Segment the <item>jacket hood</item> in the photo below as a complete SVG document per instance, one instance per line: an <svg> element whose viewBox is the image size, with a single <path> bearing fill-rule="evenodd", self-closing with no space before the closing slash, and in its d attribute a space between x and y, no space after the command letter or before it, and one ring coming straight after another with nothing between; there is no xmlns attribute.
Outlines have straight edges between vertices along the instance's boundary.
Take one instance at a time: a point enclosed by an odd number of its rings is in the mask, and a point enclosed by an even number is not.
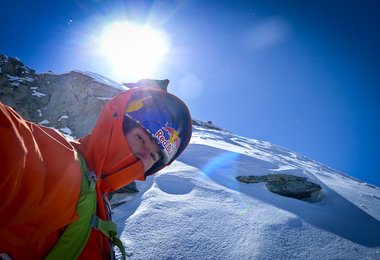
<svg viewBox="0 0 380 260"><path fill-rule="evenodd" d="M136 180L144 180L148 174L152 174L166 166L164 165L156 165L150 169L147 173L144 173L143 163L134 156L126 140L123 129L123 125L125 110L132 95L136 91L144 91L143 88L135 88L120 93L105 104L100 114L97 122L92 132L88 135L72 144L83 156L90 171L93 171L98 178L96 185L97 193L97 214L101 219L106 220L110 218L109 203L106 195L110 192L117 190ZM103 237L95 242L103 245L107 256L108 244L109 242L108 238ZM191 138L188 137L178 153L182 152ZM186 106L189 123L189 134L191 137L191 119ZM169 93L156 89L150 90L160 92L167 94ZM170 161L167 165L173 161Z"/></svg>
<svg viewBox="0 0 380 260"><path fill-rule="evenodd" d="M119 94L105 104L100 114L96 124L92 132L86 136L79 140L79 143L72 143L80 152L84 156L88 168L95 173L99 180L98 184L102 193L107 193L119 189L135 180L144 180L144 170L142 162L138 160L132 153L130 148L125 138L122 126L123 120L124 110L133 90L129 90Z"/></svg>
<svg viewBox="0 0 380 260"><path fill-rule="evenodd" d="M164 165L155 165L150 170L145 173L143 163L134 156L126 140L123 129L123 123L125 110L130 99L133 93L137 91L147 91L147 88L135 88L122 92L106 103L100 114L97 122L92 132L88 135L73 144L85 158L88 168L95 173L99 180L98 183L101 193L106 193L114 191L136 180L144 180L147 176L155 173L164 167L172 163L175 158L182 152L190 141L191 133L191 118L187 107L182 103L186 112L187 117L187 126L188 136L176 155L171 161ZM150 88L149 91L163 93L172 97L173 95L164 91Z"/></svg>

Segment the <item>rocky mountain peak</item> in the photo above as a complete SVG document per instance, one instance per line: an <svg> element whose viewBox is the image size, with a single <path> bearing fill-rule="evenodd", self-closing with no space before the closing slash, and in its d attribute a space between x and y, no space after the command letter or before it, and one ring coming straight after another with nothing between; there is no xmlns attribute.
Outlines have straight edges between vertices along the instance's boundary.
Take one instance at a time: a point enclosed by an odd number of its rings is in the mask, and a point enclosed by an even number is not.
<svg viewBox="0 0 380 260"><path fill-rule="evenodd" d="M105 102L122 90L122 88L111 87L97 78L92 77L81 72L75 71L59 75L51 73L36 74L35 71L28 68L18 58L10 58L1 54L0 59L1 68L0 75L0 101L12 107L26 119L37 123L58 129L62 132L78 138L83 136L90 132L95 124L99 113Z"/></svg>
<svg viewBox="0 0 380 260"><path fill-rule="evenodd" d="M16 76L20 77L25 76L30 74L31 75L35 74L35 70L29 68L24 65L21 60L16 57L9 57L5 55L0 54L0 73L5 75L7 74L12 76Z"/></svg>

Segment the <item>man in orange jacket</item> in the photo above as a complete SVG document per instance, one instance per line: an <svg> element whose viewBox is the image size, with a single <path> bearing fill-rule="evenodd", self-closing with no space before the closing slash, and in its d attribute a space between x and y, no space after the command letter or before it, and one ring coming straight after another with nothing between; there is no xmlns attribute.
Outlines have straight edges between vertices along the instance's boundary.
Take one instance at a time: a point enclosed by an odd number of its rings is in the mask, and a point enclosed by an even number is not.
<svg viewBox="0 0 380 260"><path fill-rule="evenodd" d="M96 174L97 216L103 220L109 220L111 216L107 194L120 188L136 180L143 180L171 163L183 152L191 139L191 116L185 104L175 96L162 90L147 88L135 88L121 93L108 102L104 107L92 132L78 141L69 142L56 130L34 124L25 120L12 109L0 103L0 163L1 167L0 196L2 200L0 207L0 253L15 259L44 259L54 247L67 226L79 219L76 209L81 190L82 173L78 157L83 157L88 169ZM107 237L98 230L92 229L89 237L79 257L81 259L110 259L113 255L112 245Z"/></svg>

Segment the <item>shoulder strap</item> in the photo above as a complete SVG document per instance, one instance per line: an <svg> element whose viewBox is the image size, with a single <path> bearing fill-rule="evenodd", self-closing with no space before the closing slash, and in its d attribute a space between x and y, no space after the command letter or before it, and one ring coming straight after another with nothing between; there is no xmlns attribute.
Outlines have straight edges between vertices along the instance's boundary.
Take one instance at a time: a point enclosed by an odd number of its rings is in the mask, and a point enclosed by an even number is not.
<svg viewBox="0 0 380 260"><path fill-rule="evenodd" d="M78 152L78 157L82 172L82 178L80 196L77 205L77 212L79 219L67 226L65 230L54 247L50 252L46 259L50 260L57 259L74 259L78 258L84 247L90 235L92 226L92 218L96 210L96 192L95 188L97 179L95 174L93 172L89 172L87 168L84 160Z"/></svg>
<svg viewBox="0 0 380 260"><path fill-rule="evenodd" d="M101 219L97 216L93 214L92 223L92 227L98 230L111 240L114 246L118 247L118 248L122 255L124 260L126 259L126 255L124 246L122 242L117 236L117 225L115 222L111 221L105 221Z"/></svg>
<svg viewBox="0 0 380 260"><path fill-rule="evenodd" d="M125 249L121 240L117 236L117 224L111 221L105 221L96 216L96 207L97 203L96 188L97 177L94 172L88 170L85 161L82 156L78 152L78 157L80 164L82 175L81 190L79 199L77 205L77 212L79 219L67 226L65 230L54 247L46 258L47 260L64 259L74 259L78 258L87 242L91 232L91 229L94 228L100 231L113 242L114 245L118 247L124 259L126 259Z"/></svg>

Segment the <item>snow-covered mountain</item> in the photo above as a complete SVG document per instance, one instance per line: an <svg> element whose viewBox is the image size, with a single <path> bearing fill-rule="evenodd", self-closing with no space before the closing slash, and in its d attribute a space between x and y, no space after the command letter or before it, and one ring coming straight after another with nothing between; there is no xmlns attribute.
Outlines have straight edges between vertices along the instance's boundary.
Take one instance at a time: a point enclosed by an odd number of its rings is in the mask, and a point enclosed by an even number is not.
<svg viewBox="0 0 380 260"><path fill-rule="evenodd" d="M114 218L119 224L121 235L131 259L380 259L380 189L376 187L341 174L323 165L270 143L246 138L224 131L207 128L196 125L190 145L175 163L143 182L136 183L140 192L134 196L118 195L112 200L129 200L114 209ZM267 189L263 183L249 184L238 182L235 176L264 175L271 173L282 173L305 177L323 187L318 196L310 201L299 200L274 194Z"/></svg>
<svg viewBox="0 0 380 260"><path fill-rule="evenodd" d="M118 222L119 230L130 259L380 259L380 188L357 180L303 156L270 143L236 135L208 122L194 120L193 135L189 146L176 162L143 182L137 182L138 194L114 194L112 199L114 220ZM68 135L72 129L76 138L87 132L105 101L125 87L97 74L78 71L60 75L50 73L38 74L23 65L19 60L0 55L0 100L18 109L32 121L54 127ZM238 176L270 176L274 174L302 177L321 188L309 198L301 200L283 196L270 191L265 183L244 183L237 180ZM86 127L78 128L80 123Z"/></svg>

